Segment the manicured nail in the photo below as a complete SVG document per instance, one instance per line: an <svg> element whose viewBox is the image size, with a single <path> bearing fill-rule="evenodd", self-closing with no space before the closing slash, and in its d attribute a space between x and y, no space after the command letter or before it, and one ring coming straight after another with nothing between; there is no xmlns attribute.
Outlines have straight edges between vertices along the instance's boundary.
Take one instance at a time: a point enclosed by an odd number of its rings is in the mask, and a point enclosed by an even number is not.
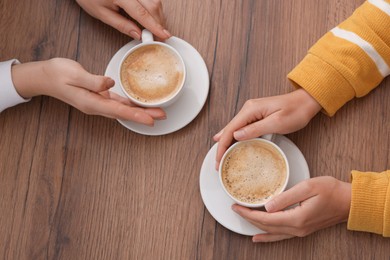
<svg viewBox="0 0 390 260"><path fill-rule="evenodd" d="M220 136L223 132L223 129L221 130L216 134L215 133L214 138L216 138Z"/></svg>
<svg viewBox="0 0 390 260"><path fill-rule="evenodd" d="M107 82L108 88L110 88L114 86L115 85L115 81L113 79L109 78L108 77Z"/></svg>
<svg viewBox="0 0 390 260"><path fill-rule="evenodd" d="M140 40L141 38L140 34L138 32L134 31L130 31L130 36L134 38L135 39Z"/></svg>
<svg viewBox="0 0 390 260"><path fill-rule="evenodd" d="M260 240L254 237L252 238L252 242L256 243L259 242L260 242Z"/></svg>
<svg viewBox="0 0 390 260"><path fill-rule="evenodd" d="M265 209L268 211L266 212L272 212L274 210L275 206L275 204L273 200L270 200L272 201L268 201L265 205Z"/></svg>
<svg viewBox="0 0 390 260"><path fill-rule="evenodd" d="M172 37L171 33L167 30L165 28L163 31L165 35L169 38Z"/></svg>
<svg viewBox="0 0 390 260"><path fill-rule="evenodd" d="M245 137L245 131L243 130L239 130L235 132L234 133L235 140L236 138L237 140Z"/></svg>

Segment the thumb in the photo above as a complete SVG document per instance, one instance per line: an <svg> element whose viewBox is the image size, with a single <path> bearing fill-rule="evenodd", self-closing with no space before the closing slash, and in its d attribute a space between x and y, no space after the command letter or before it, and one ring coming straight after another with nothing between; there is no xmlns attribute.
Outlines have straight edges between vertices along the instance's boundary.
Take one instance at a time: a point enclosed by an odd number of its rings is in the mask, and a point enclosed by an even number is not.
<svg viewBox="0 0 390 260"><path fill-rule="evenodd" d="M280 211L288 207L301 202L307 199L316 195L314 189L312 189L310 184L312 179L310 179L301 182L294 186L288 190L276 196L271 200L267 202L265 206L266 210L270 213Z"/></svg>
<svg viewBox="0 0 390 260"><path fill-rule="evenodd" d="M104 91L105 91L111 88L115 85L115 81L109 77L99 75L95 75L88 72L84 70L82 70L78 73L78 77L70 83L71 83L75 86L81 87L97 93Z"/></svg>

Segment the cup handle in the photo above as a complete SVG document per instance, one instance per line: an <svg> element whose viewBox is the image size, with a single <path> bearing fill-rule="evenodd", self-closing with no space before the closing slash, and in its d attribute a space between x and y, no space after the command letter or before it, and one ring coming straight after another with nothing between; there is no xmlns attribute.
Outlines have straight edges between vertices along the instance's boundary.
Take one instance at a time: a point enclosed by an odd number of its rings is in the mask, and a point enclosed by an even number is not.
<svg viewBox="0 0 390 260"><path fill-rule="evenodd" d="M153 34L149 31L146 29L145 28L142 32L142 43L152 42L154 41L153 36Z"/></svg>
<svg viewBox="0 0 390 260"><path fill-rule="evenodd" d="M266 134L264 135L263 135L260 137L269 141L274 142L275 140L275 134Z"/></svg>

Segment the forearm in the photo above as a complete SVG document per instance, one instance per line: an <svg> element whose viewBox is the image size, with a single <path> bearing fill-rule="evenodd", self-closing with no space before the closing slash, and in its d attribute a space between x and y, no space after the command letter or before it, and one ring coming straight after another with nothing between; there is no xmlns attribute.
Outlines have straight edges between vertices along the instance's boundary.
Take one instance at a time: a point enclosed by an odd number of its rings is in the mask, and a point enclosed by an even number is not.
<svg viewBox="0 0 390 260"><path fill-rule="evenodd" d="M390 1L378 0L371 2L382 3L380 8L368 2L366 2L354 12L354 14L345 21L322 37L309 51L309 53L295 69L289 73L288 78L293 82L296 87L302 87L319 102L328 115L332 115L347 102L355 97L360 97L365 95L378 85L390 72L390 36L387 29L390 28Z"/></svg>

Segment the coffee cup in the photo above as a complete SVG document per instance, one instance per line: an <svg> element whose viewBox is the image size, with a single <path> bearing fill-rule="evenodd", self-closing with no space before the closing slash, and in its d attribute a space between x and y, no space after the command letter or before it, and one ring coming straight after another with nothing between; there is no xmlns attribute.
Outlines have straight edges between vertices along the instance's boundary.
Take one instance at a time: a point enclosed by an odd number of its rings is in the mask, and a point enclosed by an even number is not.
<svg viewBox="0 0 390 260"><path fill-rule="evenodd" d="M262 207L271 199L285 190L289 179L289 165L285 154L276 144L263 138L257 138L235 143L224 153L219 168L219 177L220 183L227 195L236 203L243 206L254 208Z"/></svg>
<svg viewBox="0 0 390 260"><path fill-rule="evenodd" d="M123 57L120 63L119 72L120 86L125 95L134 103L143 107L165 107L170 105L177 100L183 89L186 76L186 70L184 62L181 56L174 48L167 44L162 42L154 41L152 33L147 30L142 30L142 42L129 50Z"/></svg>

